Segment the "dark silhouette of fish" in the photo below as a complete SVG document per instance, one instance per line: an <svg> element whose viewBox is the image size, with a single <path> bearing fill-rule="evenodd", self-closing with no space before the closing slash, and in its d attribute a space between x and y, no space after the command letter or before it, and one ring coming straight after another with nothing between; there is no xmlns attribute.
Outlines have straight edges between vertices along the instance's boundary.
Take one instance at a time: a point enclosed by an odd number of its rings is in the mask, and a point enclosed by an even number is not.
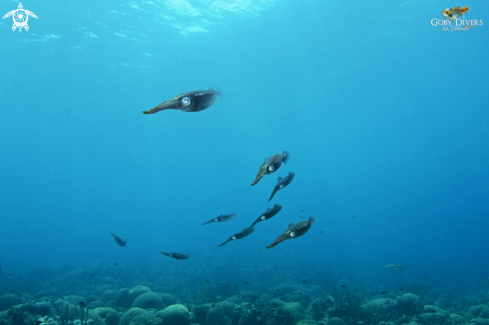
<svg viewBox="0 0 489 325"><path fill-rule="evenodd" d="M153 114L163 110L171 109L176 110L180 110L186 112L198 112L206 109L214 104L217 100L217 98L223 98L223 93L218 87L214 87L207 90L203 90L191 91L180 94L160 104L149 110L143 112L143 114Z"/></svg>
<svg viewBox="0 0 489 325"><path fill-rule="evenodd" d="M172 253L167 253L160 251L163 254L170 257L174 258L178 260L188 259L189 257L189 255L188 254Z"/></svg>
<svg viewBox="0 0 489 325"><path fill-rule="evenodd" d="M203 225L210 224L208 223L223 222L228 221L234 219L236 216L237 215L233 213L231 214L225 215L221 215L209 221L202 224Z"/></svg>
<svg viewBox="0 0 489 325"><path fill-rule="evenodd" d="M258 183L261 178L265 175L273 173L279 169L282 163L283 163L287 164L290 158L290 155L285 149L282 154L275 154L265 159L263 163L260 167L255 179L251 185L252 186Z"/></svg>
<svg viewBox="0 0 489 325"><path fill-rule="evenodd" d="M265 248L271 248L277 245L283 241L288 239L297 238L303 235L310 229L312 225L315 221L313 217L309 217L309 221L302 221L296 224L290 224L288 228L271 244Z"/></svg>
<svg viewBox="0 0 489 325"><path fill-rule="evenodd" d="M268 201L269 202L274 196L278 191L286 187L291 183L295 176L296 175L292 172L289 172L287 176L284 178L283 178L279 176L277 180L277 184L276 184L274 189Z"/></svg>
<svg viewBox="0 0 489 325"><path fill-rule="evenodd" d="M126 240L122 240L121 237L118 236L110 232L109 232L113 237L115 242L120 246L122 247L126 246L127 242Z"/></svg>
<svg viewBox="0 0 489 325"><path fill-rule="evenodd" d="M276 204L271 208L267 209L259 218L257 218L249 228L251 228L255 226L258 223L269 219L276 215L282 208L282 206L278 204Z"/></svg>
<svg viewBox="0 0 489 325"><path fill-rule="evenodd" d="M246 237L253 233L255 229L253 228L246 228L242 231L237 233L232 236L227 240L223 243L217 246L222 246L226 244L231 241L241 239Z"/></svg>

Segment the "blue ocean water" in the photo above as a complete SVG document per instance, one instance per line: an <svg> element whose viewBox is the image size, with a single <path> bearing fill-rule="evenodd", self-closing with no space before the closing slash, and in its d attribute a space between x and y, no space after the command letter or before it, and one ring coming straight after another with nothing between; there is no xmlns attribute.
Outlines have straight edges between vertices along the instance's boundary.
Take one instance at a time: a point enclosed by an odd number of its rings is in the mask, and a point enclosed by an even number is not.
<svg viewBox="0 0 489 325"><path fill-rule="evenodd" d="M27 274L42 277L84 267L116 278L130 271L139 275L134 284L150 272L172 272L174 279L191 282L200 277L233 281L243 288L249 285L259 292L264 283L300 282L317 274L349 279L379 291L379 280L477 291L489 288L487 256L489 220L489 78L489 27L484 24L466 31L444 31L430 24L432 18L443 20L442 9L464 4L431 1L421 4L409 1L346 4L320 1L161 0L120 2L23 1L24 9L34 12L39 18L28 18L29 31L11 31L12 18L0 20L0 289L37 290L35 284L19 281ZM225 97L203 112L163 111L150 116L140 113L182 92L206 88L219 85ZM250 185L264 159L285 149L290 152L290 162L254 186ZM246 227L276 202L284 207L276 217L256 225L254 234L221 247L216 246ZM306 235L265 250L290 224L311 217L316 221ZM474 0L465 19L486 20L489 16L489 3ZM294 181L267 203L278 176L284 177L290 170L296 174ZM230 212L238 216L227 223L200 226L205 221ZM190 259L179 261L160 255L160 250L189 254ZM19 1L1 1L2 15L17 8ZM109 231L127 240L127 247L116 246ZM406 266L409 270L381 269L391 262Z"/></svg>

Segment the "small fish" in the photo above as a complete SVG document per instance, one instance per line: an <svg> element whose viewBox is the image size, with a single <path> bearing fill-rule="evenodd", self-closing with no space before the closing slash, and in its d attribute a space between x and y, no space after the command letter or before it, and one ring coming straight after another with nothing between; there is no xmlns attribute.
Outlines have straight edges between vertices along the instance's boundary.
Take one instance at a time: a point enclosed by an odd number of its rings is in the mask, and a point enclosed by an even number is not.
<svg viewBox="0 0 489 325"><path fill-rule="evenodd" d="M189 257L189 255L188 254L172 253L166 253L161 251L159 252L167 256L174 258L178 260L188 259Z"/></svg>
<svg viewBox="0 0 489 325"><path fill-rule="evenodd" d="M282 208L282 206L278 204L276 204L271 208L267 209L259 218L255 220L251 226L248 228L251 228L255 226L259 222L267 220L279 213Z"/></svg>
<svg viewBox="0 0 489 325"><path fill-rule="evenodd" d="M268 201L268 202L271 201L275 194L280 190L286 187L291 183L295 176L296 175L292 172L289 172L287 176L283 178L279 176L277 180L277 184L276 184L274 189Z"/></svg>
<svg viewBox="0 0 489 325"><path fill-rule="evenodd" d="M231 214L223 215L219 215L219 216L214 218L209 221L202 224L203 225L210 224L208 223L225 222L234 219L236 216L236 214L232 213Z"/></svg>
<svg viewBox="0 0 489 325"><path fill-rule="evenodd" d="M126 246L127 242L126 240L123 240L118 236L110 232L109 232L113 237L115 242L120 246L122 247Z"/></svg>
<svg viewBox="0 0 489 325"><path fill-rule="evenodd" d="M114 262L114 266L117 266L119 264L115 263Z"/></svg>
<svg viewBox="0 0 489 325"><path fill-rule="evenodd" d="M288 239L297 238L305 234L311 227L315 220L313 217L309 217L309 221L302 221L296 224L289 224L289 226L273 243L266 247L267 248L271 248L275 246L283 241Z"/></svg>
<svg viewBox="0 0 489 325"><path fill-rule="evenodd" d="M408 268L404 266L402 266L398 264L388 264L383 267L383 269L394 269L407 270Z"/></svg>
<svg viewBox="0 0 489 325"><path fill-rule="evenodd" d="M251 185L252 186L258 183L263 176L269 174L273 173L279 169L282 163L283 163L287 164L290 158L290 155L285 149L282 154L275 154L265 159L265 160L260 167L258 172L254 180Z"/></svg>
<svg viewBox="0 0 489 325"><path fill-rule="evenodd" d="M400 287L399 290L403 291L404 290L403 287Z"/></svg>
<svg viewBox="0 0 489 325"><path fill-rule="evenodd" d="M253 228L245 228L240 232L236 233L223 243L217 246L222 246L226 244L231 241L241 239L246 237L253 233L255 229Z"/></svg>
<svg viewBox="0 0 489 325"><path fill-rule="evenodd" d="M304 280L301 282L305 284L305 283L308 281Z"/></svg>
<svg viewBox="0 0 489 325"><path fill-rule="evenodd" d="M355 215L350 218L352 219L356 219L358 217Z"/></svg>
<svg viewBox="0 0 489 325"><path fill-rule="evenodd" d="M347 286L345 285L341 285L342 288L345 288Z"/></svg>
<svg viewBox="0 0 489 325"><path fill-rule="evenodd" d="M299 211L301 212L305 212L305 210L303 209L301 210Z"/></svg>
<svg viewBox="0 0 489 325"><path fill-rule="evenodd" d="M383 291L382 290L381 295L384 295L388 293L389 292Z"/></svg>

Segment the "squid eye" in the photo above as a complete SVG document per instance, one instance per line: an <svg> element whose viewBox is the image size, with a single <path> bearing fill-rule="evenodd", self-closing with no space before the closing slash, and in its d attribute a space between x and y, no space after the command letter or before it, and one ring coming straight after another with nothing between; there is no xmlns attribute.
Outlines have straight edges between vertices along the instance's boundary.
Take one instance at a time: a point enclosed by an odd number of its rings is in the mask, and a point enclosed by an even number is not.
<svg viewBox="0 0 489 325"><path fill-rule="evenodd" d="M232 238L231 236L232 240L236 240L236 236L232 236Z"/></svg>
<svg viewBox="0 0 489 325"><path fill-rule="evenodd" d="M280 185L279 188L282 189L283 189L283 185Z"/></svg>
<svg viewBox="0 0 489 325"><path fill-rule="evenodd" d="M268 167L269 171L272 171L270 172L274 171L274 166L272 165Z"/></svg>
<svg viewBox="0 0 489 325"><path fill-rule="evenodd" d="M191 104L191 100L190 97L186 96L182 98L181 101L182 105L185 107L189 106Z"/></svg>
<svg viewBox="0 0 489 325"><path fill-rule="evenodd" d="M260 220L265 220L267 218L264 216L259 217L262 219Z"/></svg>
<svg viewBox="0 0 489 325"><path fill-rule="evenodd" d="M295 237L296 235L296 233L295 232L291 232L290 235L290 237Z"/></svg>
<svg viewBox="0 0 489 325"><path fill-rule="evenodd" d="M215 218L214 221L217 222L219 221L218 218Z"/></svg>

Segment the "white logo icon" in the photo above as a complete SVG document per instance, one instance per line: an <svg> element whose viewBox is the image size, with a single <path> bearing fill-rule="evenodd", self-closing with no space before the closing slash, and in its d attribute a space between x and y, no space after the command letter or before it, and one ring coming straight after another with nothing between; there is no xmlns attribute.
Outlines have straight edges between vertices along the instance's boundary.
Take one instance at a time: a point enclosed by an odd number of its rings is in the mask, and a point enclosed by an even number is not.
<svg viewBox="0 0 489 325"><path fill-rule="evenodd" d="M18 28L20 33L23 27L27 32L29 29L29 27L27 23L28 21L28 16L30 16L37 19L38 18L34 13L27 10L24 10L22 5L20 2L18 6L19 9L13 10L7 13L3 18L4 19L8 17L13 16L13 21L12 30L15 31L17 27Z"/></svg>

